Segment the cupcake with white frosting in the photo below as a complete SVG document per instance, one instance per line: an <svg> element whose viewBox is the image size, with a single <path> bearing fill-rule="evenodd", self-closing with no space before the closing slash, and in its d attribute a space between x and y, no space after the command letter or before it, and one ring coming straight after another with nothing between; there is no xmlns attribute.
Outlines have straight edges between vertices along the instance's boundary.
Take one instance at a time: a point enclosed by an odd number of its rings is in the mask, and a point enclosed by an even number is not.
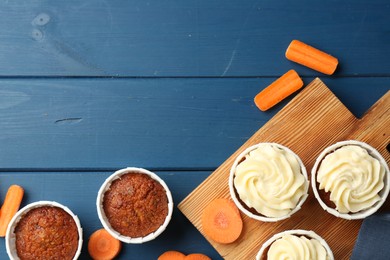
<svg viewBox="0 0 390 260"><path fill-rule="evenodd" d="M334 258L332 251L324 239L312 231L304 230L290 230L288 231L282 232L275 235L268 240L263 244L256 257L256 260L267 260L290 259L300 259L323 260L333 260Z"/></svg>
<svg viewBox="0 0 390 260"><path fill-rule="evenodd" d="M300 158L288 148L276 143L260 143L245 149L236 159L231 169L229 181L230 194L239 209L245 214L252 218L267 222L273 222L288 218L294 213L299 210L306 199L308 195L308 187L309 185L306 170Z"/></svg>
<svg viewBox="0 0 390 260"><path fill-rule="evenodd" d="M316 198L324 209L335 216L347 219L362 219L372 214L378 210L387 198L389 191L389 169L387 163L378 151L366 143L358 141L351 140L337 143L325 149L318 157L312 170L312 187Z"/></svg>

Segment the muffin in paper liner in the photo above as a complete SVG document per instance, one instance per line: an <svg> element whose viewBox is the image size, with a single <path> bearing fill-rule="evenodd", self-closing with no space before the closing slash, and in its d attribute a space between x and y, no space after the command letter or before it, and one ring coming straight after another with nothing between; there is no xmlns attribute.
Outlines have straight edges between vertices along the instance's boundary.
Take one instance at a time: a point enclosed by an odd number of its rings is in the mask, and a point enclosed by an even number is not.
<svg viewBox="0 0 390 260"><path fill-rule="evenodd" d="M57 202L53 201L38 201L29 204L19 210L11 220L7 228L5 241L7 254L11 260L16 260L20 259L17 253L16 246L16 240L15 229L20 220L31 210L43 207L56 207L64 211L71 216L75 223L77 228L78 236L78 247L72 260L77 260L81 252L83 241L81 224L77 216L67 207Z"/></svg>
<svg viewBox="0 0 390 260"><path fill-rule="evenodd" d="M259 220L265 222L274 222L289 218L292 214L296 213L300 209L307 198L308 194L309 183L306 169L300 157L287 147L277 143L272 143L264 142L251 146L246 149L240 154L238 155L233 164L230 171L229 182L229 186L230 194L233 200L236 205L244 214L253 219ZM304 176L303 190L302 194L297 203L295 207L291 209L288 213L282 216L275 217L271 217L264 215L252 208L246 205L240 198L235 186L234 182L236 170L237 166L242 162L245 161L246 156L251 152L257 149L263 145L268 145L273 146L284 151L295 158L300 168L300 174Z"/></svg>
<svg viewBox="0 0 390 260"><path fill-rule="evenodd" d="M278 233L274 235L265 242L261 247L257 255L256 256L256 260L266 260L267 258L266 254L273 243L279 239L287 235L294 235L299 237L303 236L309 239L314 239L318 241L323 246L327 253L327 260L334 260L333 252L325 240L320 236L313 231L311 230L305 230L297 229L295 230L289 230Z"/></svg>
<svg viewBox="0 0 390 260"><path fill-rule="evenodd" d="M347 140L338 142L324 149L317 158L311 172L311 183L314 194L317 200L323 209L329 213L337 217L349 220L363 219L371 215L377 211L383 204L388 196L390 187L389 168L385 160L379 152L374 148L368 144L364 142L353 140ZM370 156L377 160L384 169L383 184L383 188L378 192L379 200L375 202L372 206L365 209L360 210L354 213L353 212L343 213L339 212L335 207L330 206L330 202L327 203L325 198L324 193L330 194L330 191L326 192L323 190L319 191L319 182L317 182L317 174L319 170L324 159L340 148L344 147L349 145L358 146L366 150Z"/></svg>
<svg viewBox="0 0 390 260"><path fill-rule="evenodd" d="M122 242L134 244L138 244L153 240L161 234L165 230L169 223L171 219L173 210L173 201L171 193L168 187L164 181L160 177L154 173L148 170L142 168L130 167L126 167L128 168L121 169L115 172L107 178L100 188L98 192L96 203L97 208L98 216L104 228L114 237ZM112 182L121 178L120 177L129 173L137 173L144 174L156 181L162 186L165 191L167 198L168 205L168 210L167 214L163 223L159 228L152 232L144 236L134 237L127 236L114 229L110 223L109 219L106 215L103 205L104 197L105 193L110 189Z"/></svg>

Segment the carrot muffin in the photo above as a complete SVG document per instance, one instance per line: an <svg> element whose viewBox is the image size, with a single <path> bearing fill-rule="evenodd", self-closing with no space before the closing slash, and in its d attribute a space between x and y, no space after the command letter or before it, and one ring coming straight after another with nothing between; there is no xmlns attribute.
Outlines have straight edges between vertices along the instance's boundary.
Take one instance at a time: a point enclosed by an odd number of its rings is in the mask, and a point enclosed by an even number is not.
<svg viewBox="0 0 390 260"><path fill-rule="evenodd" d="M98 197L98 212L100 212L101 219L107 230L119 235L118 239L126 237L129 238L141 238L142 242L145 242L148 236L153 236L161 227L165 227L171 216L172 208L171 210L172 201L170 193L168 195L166 185L153 174L143 169L132 168L128 168L114 173L114 178L109 178L109 182L103 185ZM124 239L130 243L137 243L133 240Z"/></svg>
<svg viewBox="0 0 390 260"><path fill-rule="evenodd" d="M333 260L334 257L332 252L325 240L312 231L302 230L291 230L282 232L275 235L264 243L257 255L256 260L268 260L291 259L300 259L323 260Z"/></svg>
<svg viewBox="0 0 390 260"><path fill-rule="evenodd" d="M342 217L348 219L354 219L363 218L375 212L383 203L387 196L389 187L388 168L387 164L378 152L366 143L355 141L345 141L334 144L323 151L317 159L312 171L312 184L315 195L323 208L338 217Z"/></svg>
<svg viewBox="0 0 390 260"><path fill-rule="evenodd" d="M233 200L241 211L250 217L263 221L276 221L287 218L292 214L299 210L308 195L308 183L306 170L299 157L288 148L276 143L260 143L245 150L242 154L238 156L232 167L229 182L230 192Z"/></svg>
<svg viewBox="0 0 390 260"><path fill-rule="evenodd" d="M11 237L12 245L7 243L10 249L12 248L10 257L23 260L52 259L77 259L81 245L81 230L79 226L78 220L62 207L49 201L48 203L43 203L34 207L30 207L26 210L22 209L23 214L17 217L17 222L11 223L11 230L7 233L7 237Z"/></svg>

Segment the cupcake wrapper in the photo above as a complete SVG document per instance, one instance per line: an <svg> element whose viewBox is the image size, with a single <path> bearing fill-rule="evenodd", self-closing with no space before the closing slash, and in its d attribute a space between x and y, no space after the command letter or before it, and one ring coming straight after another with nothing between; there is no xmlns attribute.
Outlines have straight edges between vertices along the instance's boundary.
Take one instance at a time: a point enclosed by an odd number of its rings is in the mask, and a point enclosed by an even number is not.
<svg viewBox="0 0 390 260"><path fill-rule="evenodd" d="M17 254L15 243L15 237L14 230L17 224L24 215L31 210L37 208L45 206L57 207L62 209L66 212L72 217L76 224L78 232L79 238L78 244L78 248L73 259L74 260L78 259L81 252L83 241L83 234L80 222L77 216L67 207L57 202L51 201L39 201L37 202L31 203L19 210L11 220L7 228L5 241L6 245L6 250L8 255L11 260L18 260L19 258Z"/></svg>
<svg viewBox="0 0 390 260"><path fill-rule="evenodd" d="M171 220L173 209L173 201L171 193L168 187L164 181L160 177L154 173L142 168L128 167L117 171L107 178L100 188L97 197L96 205L97 207L98 216L103 226L112 236L121 241L126 243L137 244L143 243L154 239L160 235L166 228ZM165 189L168 201L168 213L163 224L158 228L155 232L151 233L144 237L131 237L125 236L121 234L112 228L105 214L103 207L103 201L105 192L110 188L111 182L119 178L123 175L130 172L136 172L148 175L153 179L160 183L163 187Z"/></svg>
<svg viewBox="0 0 390 260"><path fill-rule="evenodd" d="M266 249L271 246L272 243L278 239L281 238L286 235L290 235L303 236L310 238L312 238L318 240L325 249L326 250L329 257L329 260L334 260L333 252L325 240L320 236L313 231L309 230L302 230L296 229L298 230L289 230L275 234L262 245L256 257L256 260L260 260L262 257Z"/></svg>
<svg viewBox="0 0 390 260"><path fill-rule="evenodd" d="M311 172L311 183L314 195L321 206L324 210L337 217L349 220L363 219L373 214L382 206L386 199L389 193L390 187L389 168L385 160L379 152L374 148L366 143L359 141L351 140L344 141L338 142L330 146L323 150L317 158ZM347 145L357 145L367 150L370 155L379 160L380 164L385 168L384 187L380 193L379 192L380 199L374 206L368 209L364 210L354 213L342 213L338 212L335 208L328 207L323 201L320 196L317 188L317 184L316 180L317 172L321 162L326 156L339 148Z"/></svg>
<svg viewBox="0 0 390 260"><path fill-rule="evenodd" d="M246 149L240 154L237 157L232 166L230 171L229 182L229 188L232 199L236 205L240 210L242 212L250 218L265 222L275 222L286 219L298 211L299 211L308 196L308 192L309 184L307 172L305 167L302 161L298 155L288 148L280 144L276 143L260 143L255 145L251 146ZM276 146L294 155L298 162L301 168L301 172L304 176L306 181L305 194L301 198L297 204L295 208L290 211L289 214L279 217L268 217L264 216L259 213L258 215L251 212L244 207L237 197L235 192L234 183L235 170L238 165L247 154L252 151L258 148L260 144L268 144Z"/></svg>

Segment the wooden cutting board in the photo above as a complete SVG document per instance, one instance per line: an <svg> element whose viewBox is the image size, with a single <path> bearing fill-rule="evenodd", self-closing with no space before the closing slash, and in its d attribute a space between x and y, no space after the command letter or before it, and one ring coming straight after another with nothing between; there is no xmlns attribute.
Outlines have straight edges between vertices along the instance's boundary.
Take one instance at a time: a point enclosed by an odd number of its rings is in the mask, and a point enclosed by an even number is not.
<svg viewBox="0 0 390 260"><path fill-rule="evenodd" d="M390 155L386 148L390 140L390 90L366 113L362 119L357 119L334 95L319 78L314 80L235 152L202 183L177 206L199 231L204 235L200 220L201 214L205 206L212 200L216 198L230 198L228 183L229 172L234 160L238 154L248 147L260 142L277 142L290 148L300 156L308 171L310 181L310 172L316 158L324 148L338 141L353 139L366 142L377 149L389 163ZM324 211L320 206L311 190L308 198L301 209L290 218L276 223L265 223L248 218L243 213L244 228L240 238L233 243L226 245L216 243L206 237L224 259L254 259L262 244L275 233L291 229L300 229L313 230L327 241L332 250L336 259L349 259L351 255L362 221L358 220L349 221L337 218ZM382 208L389 208L389 198Z"/></svg>

